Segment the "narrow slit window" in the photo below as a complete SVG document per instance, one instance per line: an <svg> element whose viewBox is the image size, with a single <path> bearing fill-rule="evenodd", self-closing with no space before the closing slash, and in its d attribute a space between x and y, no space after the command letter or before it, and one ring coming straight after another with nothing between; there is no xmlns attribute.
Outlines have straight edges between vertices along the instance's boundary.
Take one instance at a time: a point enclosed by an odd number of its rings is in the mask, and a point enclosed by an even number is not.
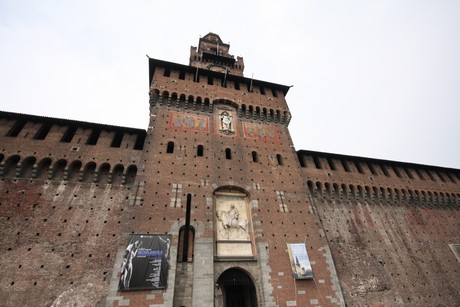
<svg viewBox="0 0 460 307"><path fill-rule="evenodd" d="M282 166L284 161L283 160L282 156L279 154L277 154L276 157L278 164L278 165Z"/></svg>
<svg viewBox="0 0 460 307"><path fill-rule="evenodd" d="M259 162L258 155L256 151L252 151L252 158L253 162Z"/></svg>
<svg viewBox="0 0 460 307"><path fill-rule="evenodd" d="M225 155L227 160L231 160L232 159L231 154L231 150L228 148L226 148L225 151Z"/></svg>
<svg viewBox="0 0 460 307"><path fill-rule="evenodd" d="M202 145L198 145L197 150L197 156L202 157L204 154L204 146Z"/></svg>
<svg viewBox="0 0 460 307"><path fill-rule="evenodd" d="M166 153L171 154L174 152L174 142L171 141L167 143L167 149Z"/></svg>

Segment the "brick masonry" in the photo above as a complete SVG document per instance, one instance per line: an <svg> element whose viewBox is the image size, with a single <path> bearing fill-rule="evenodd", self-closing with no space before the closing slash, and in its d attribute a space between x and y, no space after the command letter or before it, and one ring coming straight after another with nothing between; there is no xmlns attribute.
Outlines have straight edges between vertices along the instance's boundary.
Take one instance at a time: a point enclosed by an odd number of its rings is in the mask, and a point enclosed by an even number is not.
<svg viewBox="0 0 460 307"><path fill-rule="evenodd" d="M221 306L226 295L219 279L232 269L252 281L258 306L329 306L460 305L458 263L448 244L459 243L460 171L453 169L294 149L288 130L290 114L285 97L289 87L243 77L243 58L238 58L233 64L226 45L217 58L201 53L203 48L211 48L218 36L210 32L191 53L191 66L150 59L150 122L147 130L135 129L4 112L0 112L0 257L4 269L0 279L0 299L4 306L60 305L139 306ZM167 289L138 291L117 291L126 243L132 233L170 234L172 238ZM244 192L249 210L249 231L253 257L219 258L216 249L216 190ZM286 243L306 243L314 278L310 280L294 280ZM179 234L186 221L188 193L192 198L189 214L193 234L191 264L180 263ZM221 110L228 110L233 120L231 129L222 130ZM180 295L187 285L191 287L190 294Z"/></svg>

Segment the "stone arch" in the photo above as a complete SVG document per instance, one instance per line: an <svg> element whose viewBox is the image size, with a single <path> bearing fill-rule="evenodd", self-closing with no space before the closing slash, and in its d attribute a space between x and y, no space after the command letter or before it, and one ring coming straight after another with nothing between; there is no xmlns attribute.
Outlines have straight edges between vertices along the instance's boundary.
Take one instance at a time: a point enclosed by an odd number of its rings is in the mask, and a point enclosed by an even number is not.
<svg viewBox="0 0 460 307"><path fill-rule="evenodd" d="M212 101L213 105L220 104L226 105L232 107L236 109L238 109L239 105L235 102L231 100L223 98L219 98Z"/></svg>
<svg viewBox="0 0 460 307"><path fill-rule="evenodd" d="M202 105L202 109L200 110L205 111L207 111L208 110L210 106L210 102L209 98L205 98L204 101L204 103Z"/></svg>
<svg viewBox="0 0 460 307"><path fill-rule="evenodd" d="M18 155L14 155L7 158L3 165L3 177L15 177L18 163L20 160L20 156Z"/></svg>
<svg viewBox="0 0 460 307"><path fill-rule="evenodd" d="M344 184L342 184L341 187L341 192L344 197L348 197L348 193L347 186Z"/></svg>
<svg viewBox="0 0 460 307"><path fill-rule="evenodd" d="M104 184L109 182L109 181L110 163L104 163L99 167L97 175L97 181L98 183L102 183Z"/></svg>
<svg viewBox="0 0 460 307"><path fill-rule="evenodd" d="M363 197L363 187L360 185L357 186L358 196L362 199Z"/></svg>
<svg viewBox="0 0 460 307"><path fill-rule="evenodd" d="M132 185L134 183L137 173L137 167L134 165L130 165L127 169L125 176L125 181L124 183L128 185Z"/></svg>
<svg viewBox="0 0 460 307"><path fill-rule="evenodd" d="M121 164L117 164L114 168L112 174L112 178L111 183L114 184L118 185L122 184L123 180L123 178L124 166Z"/></svg>
<svg viewBox="0 0 460 307"><path fill-rule="evenodd" d="M316 189L321 195L323 191L323 190L321 182L317 181L316 184Z"/></svg>
<svg viewBox="0 0 460 307"><path fill-rule="evenodd" d="M67 176L67 180L72 181L78 181L81 167L82 167L82 162L78 160L76 160L72 162L68 168Z"/></svg>
<svg viewBox="0 0 460 307"><path fill-rule="evenodd" d="M52 161L50 158L43 158L37 165L36 173L35 177L38 179L48 180L49 174L50 168Z"/></svg>
<svg viewBox="0 0 460 307"><path fill-rule="evenodd" d="M326 194L329 198L331 195L331 189L330 184L331 183L327 182L323 185L325 186Z"/></svg>
<svg viewBox="0 0 460 307"><path fill-rule="evenodd" d="M90 162L86 164L82 175L81 181L86 182L93 182L96 168L96 163L94 162Z"/></svg>
<svg viewBox="0 0 460 307"><path fill-rule="evenodd" d="M203 108L202 103L203 105L203 101L201 97L199 95L196 99L196 107L195 109L194 107L194 111L197 107L199 109L202 109Z"/></svg>
<svg viewBox="0 0 460 307"><path fill-rule="evenodd" d="M19 176L17 177L28 178L32 178L33 172L33 168L36 161L36 158L32 156L30 156L23 160L20 164L20 169Z"/></svg>
<svg viewBox="0 0 460 307"><path fill-rule="evenodd" d="M258 119L260 119L261 114L260 107L258 106L256 106L255 113L255 117Z"/></svg>
<svg viewBox="0 0 460 307"><path fill-rule="evenodd" d="M356 189L354 185L350 184L349 187L351 197L356 198Z"/></svg>
<svg viewBox="0 0 460 307"><path fill-rule="evenodd" d="M193 109L194 107L194 97L191 95L189 95L187 99L187 101L185 107L187 109Z"/></svg>
<svg viewBox="0 0 460 307"><path fill-rule="evenodd" d="M249 115L248 118L254 116L254 109L252 105L249 105L248 109L248 113L247 114Z"/></svg>
<svg viewBox="0 0 460 307"><path fill-rule="evenodd" d="M52 171L51 179L57 181L64 180L65 175L65 171L67 163L67 160L63 159L61 159L59 160L53 164Z"/></svg>
<svg viewBox="0 0 460 307"><path fill-rule="evenodd" d="M250 273L243 269L238 267L231 267L220 274L216 282L217 293L223 295L216 295L215 306L243 306L247 307L258 306L258 302L256 284Z"/></svg>
<svg viewBox="0 0 460 307"><path fill-rule="evenodd" d="M310 194L314 195L315 194L315 190L313 182L310 180L308 180L307 183L308 188L310 192Z"/></svg>

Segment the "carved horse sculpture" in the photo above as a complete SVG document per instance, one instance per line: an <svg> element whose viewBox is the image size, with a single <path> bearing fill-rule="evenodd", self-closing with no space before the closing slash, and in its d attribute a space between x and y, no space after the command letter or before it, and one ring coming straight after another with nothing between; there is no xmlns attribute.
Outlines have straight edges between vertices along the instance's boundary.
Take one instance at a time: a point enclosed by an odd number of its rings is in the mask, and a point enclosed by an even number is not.
<svg viewBox="0 0 460 307"><path fill-rule="evenodd" d="M221 223L223 227L223 229L226 231L226 235L227 239L230 239L230 232L232 229L236 230L236 237L238 237L234 239L239 239L240 235L240 231L244 231L245 240L247 236L248 220L244 218L239 218L238 216L234 217L228 212L224 210L218 210L216 213L218 219Z"/></svg>

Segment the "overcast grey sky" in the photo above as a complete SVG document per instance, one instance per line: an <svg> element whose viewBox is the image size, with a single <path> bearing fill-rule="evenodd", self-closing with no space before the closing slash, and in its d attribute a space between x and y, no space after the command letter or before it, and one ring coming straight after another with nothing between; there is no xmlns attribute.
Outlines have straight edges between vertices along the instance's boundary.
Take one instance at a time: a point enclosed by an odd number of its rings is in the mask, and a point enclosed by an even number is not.
<svg viewBox="0 0 460 307"><path fill-rule="evenodd" d="M211 32L219 34L222 40L231 44L230 53L245 57L245 76L293 86L286 97L293 117L290 129L296 149L303 149L449 167L460 168L460 0L318 1L151 1L44 1L0 0L0 110L147 129L148 122L148 67L146 54L154 58L188 65L190 45L197 46L199 37Z"/></svg>

